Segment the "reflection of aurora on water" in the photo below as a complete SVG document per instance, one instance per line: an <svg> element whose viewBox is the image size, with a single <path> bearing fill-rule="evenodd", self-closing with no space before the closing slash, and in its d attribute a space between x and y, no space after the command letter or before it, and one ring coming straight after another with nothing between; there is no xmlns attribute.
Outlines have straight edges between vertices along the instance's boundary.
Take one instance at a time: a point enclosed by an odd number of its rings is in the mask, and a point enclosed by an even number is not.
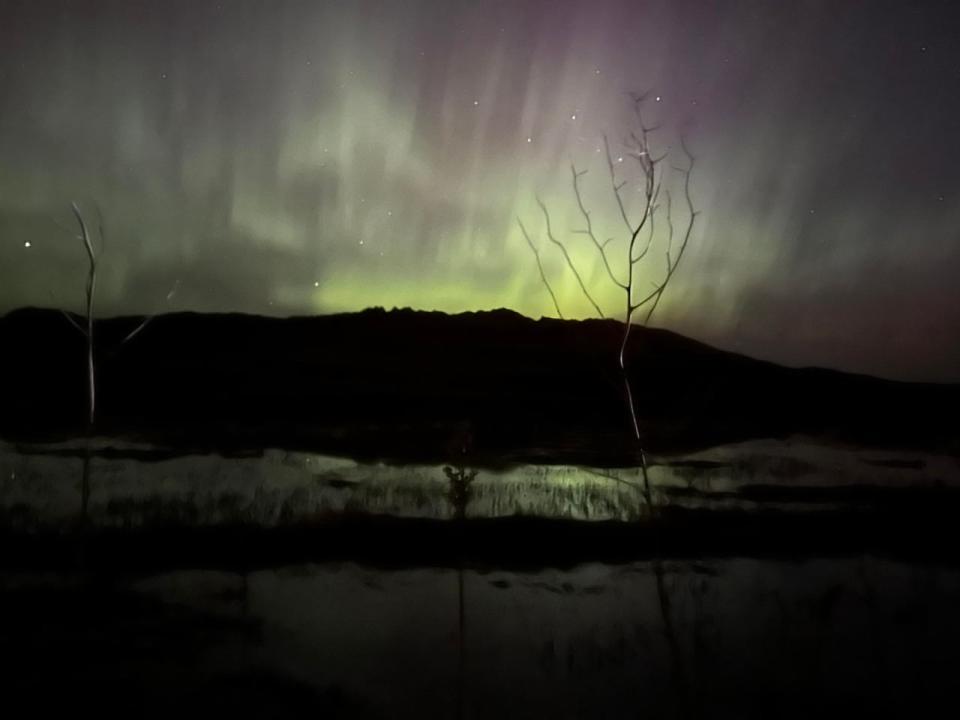
<svg viewBox="0 0 960 720"><path fill-rule="evenodd" d="M349 513L418 518L453 518L462 510L472 518L524 516L578 520L637 520L646 516L641 476L637 468L600 469L553 465L525 466L494 470L455 465L388 465L271 449L259 457L229 458L212 455L191 455L155 462L98 456L92 457L88 519L95 526L135 526L160 521L226 525L240 521L268 527ZM856 450L792 441L757 441L680 456L655 458L650 470L654 503L704 509L753 509L788 504L792 508L819 508L858 500L856 495L831 496L830 488L922 488L940 480L949 488L960 487L960 471L951 457L906 452L895 462L872 450ZM8 444L0 451L0 507L10 514L15 508L24 527L52 528L70 526L81 501L82 445L75 445L72 456L18 452Z"/></svg>

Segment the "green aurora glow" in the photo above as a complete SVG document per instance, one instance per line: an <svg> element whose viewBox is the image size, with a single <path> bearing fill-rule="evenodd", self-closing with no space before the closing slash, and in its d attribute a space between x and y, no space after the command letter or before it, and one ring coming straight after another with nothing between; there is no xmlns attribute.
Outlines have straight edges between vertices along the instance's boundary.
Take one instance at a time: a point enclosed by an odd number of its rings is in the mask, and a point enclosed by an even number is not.
<svg viewBox="0 0 960 720"><path fill-rule="evenodd" d="M621 138L630 119L624 91L651 88L660 98L651 109L665 125L658 141L668 149L682 130L698 157L693 199L703 213L683 267L659 309L655 322L724 346L791 363L820 363L909 377L952 377L960 365L960 340L930 344L960 322L960 300L953 279L960 272L958 174L948 156L958 143L960 65L950 17L843 9L828 1L778 6L756 2L432 2L400 3L104 2L94 4L5 2L0 98L0 313L22 304L77 306L82 295L82 247L71 238L69 201L101 206L109 228L100 296L102 313L156 312L175 278L182 287L171 308L284 314L345 311L376 305L459 311L508 307L532 316L555 314L515 218L531 228L565 315L581 318L593 314L558 253L547 244L535 197L540 194L605 309L616 317L623 306L587 239L569 233L581 225L570 188L569 163L591 171L583 181L602 236L621 236L600 148L602 133ZM639 286L662 274L657 260Z"/></svg>

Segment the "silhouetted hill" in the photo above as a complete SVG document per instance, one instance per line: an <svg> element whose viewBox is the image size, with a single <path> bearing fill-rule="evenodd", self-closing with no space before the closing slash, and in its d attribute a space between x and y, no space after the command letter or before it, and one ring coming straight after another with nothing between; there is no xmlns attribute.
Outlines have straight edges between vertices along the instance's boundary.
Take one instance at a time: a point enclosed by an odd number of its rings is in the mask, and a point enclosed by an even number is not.
<svg viewBox="0 0 960 720"><path fill-rule="evenodd" d="M134 436L189 449L252 449L268 446L303 447L336 454L412 460L443 459L469 434L473 454L487 462L541 459L611 464L629 461L632 454L626 404L615 358L622 326L614 320L532 320L507 310L458 314L372 309L360 313L283 319L233 314L173 314L156 317L132 342L117 348L118 342L140 319L118 318L99 321L98 433ZM819 369L790 369L719 350L667 331L637 327L632 334L628 357L643 430L651 450L668 451L752 438L804 433L840 442L957 451L959 386L907 384ZM49 438L82 432L85 406L85 339L55 310L23 309L0 318L0 432L10 438Z"/></svg>

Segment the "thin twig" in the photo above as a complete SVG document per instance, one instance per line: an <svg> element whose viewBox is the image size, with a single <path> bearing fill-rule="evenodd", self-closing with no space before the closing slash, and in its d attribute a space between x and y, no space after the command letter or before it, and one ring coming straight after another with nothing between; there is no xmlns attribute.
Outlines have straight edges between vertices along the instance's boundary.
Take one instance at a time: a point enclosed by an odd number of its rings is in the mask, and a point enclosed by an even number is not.
<svg viewBox="0 0 960 720"><path fill-rule="evenodd" d="M86 331L77 321L71 314L64 310L60 309L61 314L68 320L71 325L79 331L82 335L86 336Z"/></svg>
<svg viewBox="0 0 960 720"><path fill-rule="evenodd" d="M100 240L100 256L104 255L106 244L106 237L105 224L99 203L94 205L97 215L98 229L98 233Z"/></svg>
<svg viewBox="0 0 960 720"><path fill-rule="evenodd" d="M140 333L156 316L154 314L146 317L129 333L120 341L120 346L124 345Z"/></svg>
<svg viewBox="0 0 960 720"><path fill-rule="evenodd" d="M145 317L136 327L121 340L119 344L121 347L138 335L144 328L156 318L157 314L155 313ZM166 301L168 304L175 295L179 287L180 281L177 279L166 296Z"/></svg>
<svg viewBox="0 0 960 720"><path fill-rule="evenodd" d="M82 326L75 318L72 314L63 309L58 308L59 311L72 326L78 330L81 334L86 335L86 331ZM48 291L48 295L54 304L60 304L53 291Z"/></svg>
<svg viewBox="0 0 960 720"><path fill-rule="evenodd" d="M615 170L607 136L604 133L603 138L605 152L611 183L620 214L629 233L633 233L633 226L629 218L619 191L623 188L623 184L618 185Z"/></svg>

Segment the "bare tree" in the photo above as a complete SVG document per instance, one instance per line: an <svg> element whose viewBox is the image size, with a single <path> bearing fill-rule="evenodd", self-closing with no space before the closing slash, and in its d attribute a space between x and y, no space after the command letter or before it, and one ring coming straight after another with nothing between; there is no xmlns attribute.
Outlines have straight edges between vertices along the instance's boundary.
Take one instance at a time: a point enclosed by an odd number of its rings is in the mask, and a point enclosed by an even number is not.
<svg viewBox="0 0 960 720"><path fill-rule="evenodd" d="M85 313L82 322L65 310L60 311L71 325L84 335L86 342L87 388L88 401L87 428L81 479L81 504L79 521L81 532L86 527L91 481L91 438L96 420L96 386L97 368L96 363L97 347L95 341L95 322L94 307L96 295L98 260L105 250L106 242L106 234L102 214L97 206L97 233L100 243L100 253L95 252L93 240L89 227L77 203L73 202L71 206L72 212L79 226L80 234L75 237L82 242L88 261L87 280L85 290ZM119 346L123 346L142 331L156 316L148 315L120 340ZM167 296L167 301L171 300L177 288L176 282Z"/></svg>
<svg viewBox="0 0 960 720"><path fill-rule="evenodd" d="M61 309L61 314L86 338L88 401L88 426L92 429L96 418L96 356L94 307L97 281L98 258L103 254L106 243L106 237L102 215L98 206L97 211L97 232L100 242L100 254L94 250L93 239L86 221L77 203L73 202L70 207L81 231L77 238L82 241L88 259L88 269L85 293L85 315L82 324L71 314ZM155 315L148 315L120 341L119 346L124 345L141 332L153 319ZM176 282L167 296L168 302L176 292Z"/></svg>
<svg viewBox="0 0 960 720"><path fill-rule="evenodd" d="M669 154L654 155L650 135L658 128L646 124L643 109L647 95L631 94L634 125L624 142L626 155L633 159L640 171L637 186L642 198L639 213L631 210L623 192L631 183L619 178L608 138L604 135L603 140L611 193L625 234L618 239L613 236L600 241L591 213L584 201L581 184L588 170L579 170L573 163L570 168L573 193L583 225L573 233L587 237L598 254L607 278L624 293L623 331L618 354L618 363L622 377L626 402L629 409L632 433L637 446L647 503L652 507L645 451L627 367L626 349L636 314L644 309L642 325L649 322L686 251L698 213L692 201L690 182L694 167L694 157L681 137L680 146L686 162L684 166L670 166L680 176L685 208L680 211L680 233L677 239L671 190L665 181L663 168ZM653 282L651 289L642 294L638 288L639 268L642 262L657 257L650 252L655 245L656 221L661 210L666 224L663 252L663 270L659 280ZM549 210L538 196L537 201L543 216L547 239L560 249L566 266L574 276L582 293L600 317L606 317L588 288L565 243L554 235ZM558 315L563 318L555 295L544 274L539 252L519 218L521 230L536 258L542 281L554 302Z"/></svg>

